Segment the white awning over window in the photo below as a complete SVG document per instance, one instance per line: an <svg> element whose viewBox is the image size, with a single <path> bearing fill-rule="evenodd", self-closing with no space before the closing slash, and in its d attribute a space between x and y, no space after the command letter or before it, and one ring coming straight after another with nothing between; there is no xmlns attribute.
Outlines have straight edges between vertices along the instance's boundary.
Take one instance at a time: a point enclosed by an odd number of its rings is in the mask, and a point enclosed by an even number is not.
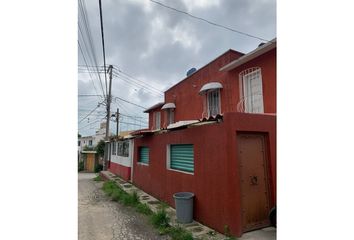
<svg viewBox="0 0 354 240"><path fill-rule="evenodd" d="M161 109L171 109L174 108L172 109L176 108L175 104L173 103L167 103L163 105Z"/></svg>
<svg viewBox="0 0 354 240"><path fill-rule="evenodd" d="M218 89L223 88L222 84L218 82L212 82L208 83L202 86L201 90L200 88L199 94L202 94L209 90Z"/></svg>

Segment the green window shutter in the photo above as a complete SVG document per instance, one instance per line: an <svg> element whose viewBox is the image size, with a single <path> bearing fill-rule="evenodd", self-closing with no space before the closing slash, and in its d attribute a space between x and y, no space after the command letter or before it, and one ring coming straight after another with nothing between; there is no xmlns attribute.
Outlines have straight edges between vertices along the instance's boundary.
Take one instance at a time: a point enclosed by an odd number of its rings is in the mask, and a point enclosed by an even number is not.
<svg viewBox="0 0 354 240"><path fill-rule="evenodd" d="M194 172L194 152L193 145L191 144L180 144L178 145L170 145L170 168L173 169L189 172Z"/></svg>
<svg viewBox="0 0 354 240"><path fill-rule="evenodd" d="M139 150L139 161L137 162L146 163L144 164L149 164L149 148L147 147L140 147Z"/></svg>

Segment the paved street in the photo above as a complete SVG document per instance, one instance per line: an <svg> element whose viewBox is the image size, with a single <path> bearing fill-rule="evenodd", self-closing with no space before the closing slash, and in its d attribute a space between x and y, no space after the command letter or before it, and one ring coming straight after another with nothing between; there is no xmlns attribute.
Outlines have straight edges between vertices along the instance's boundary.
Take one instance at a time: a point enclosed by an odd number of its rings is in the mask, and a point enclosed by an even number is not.
<svg viewBox="0 0 354 240"><path fill-rule="evenodd" d="M101 189L103 182L95 182L91 179L95 177L95 174L87 173L78 173L78 196L79 200L78 205L78 228L79 240L140 240L156 240L169 239L165 236L160 236L148 222L148 218L134 211L136 210L120 205L119 203L111 201L103 192Z"/></svg>

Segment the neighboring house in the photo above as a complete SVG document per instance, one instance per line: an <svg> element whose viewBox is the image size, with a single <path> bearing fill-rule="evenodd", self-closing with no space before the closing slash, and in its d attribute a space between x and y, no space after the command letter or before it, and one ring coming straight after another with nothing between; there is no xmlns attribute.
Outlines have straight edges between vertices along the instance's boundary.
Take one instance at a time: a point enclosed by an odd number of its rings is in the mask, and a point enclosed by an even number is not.
<svg viewBox="0 0 354 240"><path fill-rule="evenodd" d="M111 137L109 151L110 153L108 165L108 170L113 173L121 177L127 181L131 180L132 162L133 151L134 147L134 143L130 134L131 131L124 132L120 132L119 136Z"/></svg>
<svg viewBox="0 0 354 240"><path fill-rule="evenodd" d="M268 214L270 209L276 205L276 64L276 41L275 39L246 54L230 50L188 76L165 92L165 102L157 104L146 110L149 114L149 129L138 130L130 134L135 135L133 157L133 183L146 192L174 207L173 193L187 191L195 193L194 208L194 219L222 232L227 224L232 234L239 236L244 232L263 227L269 226Z"/></svg>
<svg viewBox="0 0 354 240"><path fill-rule="evenodd" d="M80 154L85 148L86 147L93 149L94 149L100 140L104 140L105 136L106 126L106 122L102 122L101 124L100 122L100 128L97 130L95 135L91 136L86 136L78 138L78 151L80 157Z"/></svg>

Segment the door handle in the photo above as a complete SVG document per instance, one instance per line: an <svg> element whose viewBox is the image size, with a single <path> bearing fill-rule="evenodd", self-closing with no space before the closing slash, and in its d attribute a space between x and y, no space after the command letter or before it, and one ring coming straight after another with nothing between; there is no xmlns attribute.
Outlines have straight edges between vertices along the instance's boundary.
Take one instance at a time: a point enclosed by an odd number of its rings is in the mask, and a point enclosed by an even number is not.
<svg viewBox="0 0 354 240"><path fill-rule="evenodd" d="M258 180L257 176L250 176L250 184L253 185L258 185Z"/></svg>

